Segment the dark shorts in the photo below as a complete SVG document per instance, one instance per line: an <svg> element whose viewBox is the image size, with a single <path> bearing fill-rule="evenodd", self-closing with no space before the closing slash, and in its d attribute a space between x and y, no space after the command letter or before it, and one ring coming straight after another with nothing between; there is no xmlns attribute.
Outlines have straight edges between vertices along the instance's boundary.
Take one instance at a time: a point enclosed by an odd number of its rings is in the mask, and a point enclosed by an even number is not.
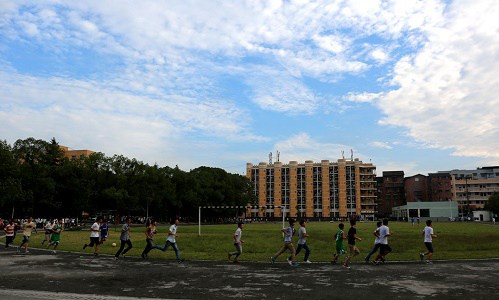
<svg viewBox="0 0 499 300"><path fill-rule="evenodd" d="M380 253L384 255L385 254L387 254L391 252L392 250L392 248L387 244L380 244Z"/></svg>
<svg viewBox="0 0 499 300"><path fill-rule="evenodd" d="M433 253L433 247L431 242L425 242L425 245L428 250L429 253Z"/></svg>
<svg viewBox="0 0 499 300"><path fill-rule="evenodd" d="M98 245L100 240L99 237L90 237L90 244L87 246L93 247L91 246Z"/></svg>

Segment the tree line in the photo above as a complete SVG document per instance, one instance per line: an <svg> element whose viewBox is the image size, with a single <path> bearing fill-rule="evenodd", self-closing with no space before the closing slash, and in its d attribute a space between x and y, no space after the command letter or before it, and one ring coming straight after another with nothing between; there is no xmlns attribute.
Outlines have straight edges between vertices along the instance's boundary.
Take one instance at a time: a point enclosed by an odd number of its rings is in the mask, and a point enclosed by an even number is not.
<svg viewBox="0 0 499 300"><path fill-rule="evenodd" d="M119 155L108 157L98 151L86 157L64 158L64 152L54 138L49 142L31 137L23 140L19 139L11 146L5 141L0 141L0 217L9 217L23 218L29 216L51 218L60 216L81 218L83 211L93 215L106 211L111 211L120 216L153 216L161 221L175 216L197 219L198 206L241 206L254 202L249 181L245 176L227 173L224 169L202 166L187 172L174 167L151 165ZM221 209L204 210L202 215L211 218L241 214L242 210L238 211Z"/></svg>

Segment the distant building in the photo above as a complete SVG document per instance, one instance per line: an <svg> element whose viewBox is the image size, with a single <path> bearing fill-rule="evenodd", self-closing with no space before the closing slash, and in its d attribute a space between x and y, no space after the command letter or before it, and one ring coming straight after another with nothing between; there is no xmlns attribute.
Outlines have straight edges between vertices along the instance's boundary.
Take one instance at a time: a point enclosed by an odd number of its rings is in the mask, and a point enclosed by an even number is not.
<svg viewBox="0 0 499 300"><path fill-rule="evenodd" d="M392 214L392 208L396 206L400 206L406 203L405 197L404 182L404 171L384 171L382 177L377 178L378 184L378 193L377 197L378 205L378 214L383 217L384 216L388 216Z"/></svg>
<svg viewBox="0 0 499 300"><path fill-rule="evenodd" d="M491 166L487 167L478 168L475 170L455 170L438 172L441 173L447 173L451 175L452 197L453 200L458 202L460 211L464 214L469 215L471 211L478 210L482 210L489 197L496 191L499 191L499 166Z"/></svg>
<svg viewBox="0 0 499 300"><path fill-rule="evenodd" d="M431 201L429 194L429 178L424 175L418 174L413 176L407 177L404 180L404 184L405 198L406 202L422 202L420 201L426 202Z"/></svg>
<svg viewBox="0 0 499 300"><path fill-rule="evenodd" d="M328 160L322 160L319 164L309 160L301 164L295 161L290 161L288 165L280 162L268 163L262 162L257 165L247 164L246 173L252 184L254 194L257 199L257 207L252 208L250 212L252 217L281 218L283 210L279 207L286 207L286 213L294 217L321 218L345 218L356 215L366 219L373 219L376 212L376 167L371 163L364 163L357 158L352 160L340 159L335 163Z"/></svg>
<svg viewBox="0 0 499 300"><path fill-rule="evenodd" d="M450 173L444 172L439 173L431 173L428 175L429 179L429 193L431 201L445 201L453 198L452 189L452 178Z"/></svg>
<svg viewBox="0 0 499 300"><path fill-rule="evenodd" d="M393 207L393 216L400 220L404 220L408 221L414 218L436 219L440 218L443 220L447 220L458 217L458 206L456 202L448 200L450 201L426 202L409 202L405 205L401 206Z"/></svg>
<svg viewBox="0 0 499 300"><path fill-rule="evenodd" d="M419 174L404 178L404 185L406 202L416 202L421 201L426 202L439 201L443 201L452 199L452 192L451 175L448 173L431 173L427 176Z"/></svg>
<svg viewBox="0 0 499 300"><path fill-rule="evenodd" d="M82 158L90 156L92 153L96 153L94 151L90 150L70 150L69 147L64 146L60 145L60 147L63 151L64 153L64 157L71 159L82 159Z"/></svg>

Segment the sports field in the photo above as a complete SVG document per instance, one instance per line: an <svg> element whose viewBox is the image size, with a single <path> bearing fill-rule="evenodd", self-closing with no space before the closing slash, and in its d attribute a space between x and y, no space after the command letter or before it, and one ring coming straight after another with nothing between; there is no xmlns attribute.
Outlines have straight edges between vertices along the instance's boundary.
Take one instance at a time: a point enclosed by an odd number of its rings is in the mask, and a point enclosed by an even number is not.
<svg viewBox="0 0 499 300"><path fill-rule="evenodd" d="M439 236L432 241L435 249L433 260L499 258L499 227L488 223L464 222L433 222L434 233ZM201 229L201 236L198 236L198 226L179 224L177 242L183 257L187 260L227 260L227 252L234 250L232 243L232 236L236 228L236 224L226 225L203 225ZM261 224L245 224L242 237L244 241L243 251L239 261L266 261L282 246L281 222ZM392 234L388 241L394 251L386 257L391 261L407 261L420 259L418 253L425 250L422 237L422 231L424 227L423 221L418 225L412 225L406 222L390 222L389 226ZM333 236L337 230L339 222L332 223L326 222L311 222L306 224L309 237L307 242L312 252L310 260L314 262L330 262L334 250ZM82 245L89 242L89 229L80 231L63 231L59 250L75 252L82 252ZM357 227L358 234L363 240L356 243L361 252L353 261L361 261L373 246L374 240L373 232L377 224L370 222L358 222ZM144 226L132 227L131 238L134 247L128 254L139 257L145 245ZM119 237L121 226L110 225L110 237L102 246L100 252L104 254L114 254L118 248L112 246L113 241L119 247ZM157 244L163 245L168 229L168 224L159 224L155 240ZM156 250L150 251L149 258L175 259L173 251L169 249L166 253ZM29 246L39 248L44 237L43 231L33 234ZM13 245L18 245L22 239L22 233L18 235ZM277 261L284 261L286 256L282 255ZM349 230L349 224L345 223L345 232ZM303 260L303 252L296 259ZM92 249L87 248L86 253L93 253ZM297 238L295 234L294 240L295 246ZM295 230L300 227L296 223Z"/></svg>

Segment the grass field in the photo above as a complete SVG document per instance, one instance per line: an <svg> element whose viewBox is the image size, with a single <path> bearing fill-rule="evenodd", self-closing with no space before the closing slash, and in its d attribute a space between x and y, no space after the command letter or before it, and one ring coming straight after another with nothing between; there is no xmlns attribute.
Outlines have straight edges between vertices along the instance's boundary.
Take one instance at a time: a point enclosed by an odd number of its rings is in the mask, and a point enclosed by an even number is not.
<svg viewBox="0 0 499 300"><path fill-rule="evenodd" d="M434 260L445 259L499 258L499 226L470 222L433 222L433 228L438 237L433 240L434 250ZM202 225L202 235L198 237L198 225L179 225L178 232L177 242L183 257L188 260L227 260L227 252L233 251L232 237L237 225ZM265 224L245 224L242 237L245 241L240 261L267 261L282 245L281 223L269 223ZM407 261L419 259L418 253L425 250L422 238L423 223L413 226L409 223L403 222L390 222L389 226L392 234L388 241L393 249L387 260ZM310 236L307 241L312 252L309 259L314 262L330 262L334 250L333 236L336 232L339 223L317 222L307 223L307 232ZM89 230L81 231L64 231L61 236L60 250L75 252L83 252L82 245L89 242ZM375 228L375 222L357 223L357 233L363 240L356 244L362 253L352 261L361 261L373 246L374 238L372 233ZM145 246L144 227L132 227L131 238L134 247L128 254L139 257ZM101 253L114 254L118 248L111 245L114 241L119 247L119 236L121 227L112 225L110 229L110 237L101 248ZM175 259L174 253L170 248L166 253L156 250L150 251L149 258ZM168 229L168 224L158 226L155 243L163 245ZM33 234L30 241L30 247L39 248L44 237L43 231ZM14 244L18 246L22 239L22 234L18 234ZM279 257L277 261L285 261L286 254ZM304 255L302 251L296 260L302 260ZM350 225L345 223L345 233ZM92 253L92 249L87 248L86 253ZM294 240L295 248L297 238L295 234ZM295 228L300 228L296 223Z"/></svg>

